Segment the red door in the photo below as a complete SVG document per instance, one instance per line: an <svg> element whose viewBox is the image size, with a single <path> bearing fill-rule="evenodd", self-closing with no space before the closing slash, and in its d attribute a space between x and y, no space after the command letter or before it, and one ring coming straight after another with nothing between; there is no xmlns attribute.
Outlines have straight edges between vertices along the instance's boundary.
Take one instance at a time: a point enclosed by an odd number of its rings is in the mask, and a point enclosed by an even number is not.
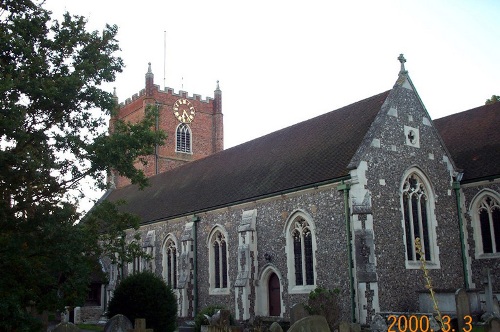
<svg viewBox="0 0 500 332"><path fill-rule="evenodd" d="M269 306L269 316L281 316L281 297L280 284L278 276L273 272L269 278L268 284Z"/></svg>

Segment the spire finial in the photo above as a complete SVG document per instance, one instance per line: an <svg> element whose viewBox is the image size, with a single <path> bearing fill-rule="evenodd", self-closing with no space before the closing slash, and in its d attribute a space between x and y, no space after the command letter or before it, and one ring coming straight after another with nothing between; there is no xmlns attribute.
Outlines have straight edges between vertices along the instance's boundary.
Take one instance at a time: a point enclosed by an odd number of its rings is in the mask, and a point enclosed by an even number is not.
<svg viewBox="0 0 500 332"><path fill-rule="evenodd" d="M406 60L403 54L400 54L398 58L398 59L401 64L401 68L400 73L405 73L407 72L405 68L404 64L406 61Z"/></svg>
<svg viewBox="0 0 500 332"><path fill-rule="evenodd" d="M116 87L113 87L113 96L116 97L117 96L116 93Z"/></svg>
<svg viewBox="0 0 500 332"><path fill-rule="evenodd" d="M220 90L219 84L219 80L217 80L216 83L217 83L216 88L216 90Z"/></svg>
<svg viewBox="0 0 500 332"><path fill-rule="evenodd" d="M148 65L148 73L152 73L151 66L151 62L149 62Z"/></svg>

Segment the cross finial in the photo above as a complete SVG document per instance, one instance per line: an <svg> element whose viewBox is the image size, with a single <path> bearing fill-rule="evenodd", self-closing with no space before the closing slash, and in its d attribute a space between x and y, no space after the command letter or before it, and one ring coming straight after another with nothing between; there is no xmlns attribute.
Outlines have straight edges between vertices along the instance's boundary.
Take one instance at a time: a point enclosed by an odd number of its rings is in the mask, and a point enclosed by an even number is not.
<svg viewBox="0 0 500 332"><path fill-rule="evenodd" d="M406 72L404 64L406 61L406 59L405 59L403 54L400 54L398 58L398 59L401 64L401 68L400 73L404 73Z"/></svg>

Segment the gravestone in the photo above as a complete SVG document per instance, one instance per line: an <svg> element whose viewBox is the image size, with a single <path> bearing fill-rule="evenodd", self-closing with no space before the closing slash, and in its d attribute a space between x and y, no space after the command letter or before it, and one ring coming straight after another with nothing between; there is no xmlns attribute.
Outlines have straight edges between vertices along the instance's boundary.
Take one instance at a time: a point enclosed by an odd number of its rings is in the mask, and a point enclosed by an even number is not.
<svg viewBox="0 0 500 332"><path fill-rule="evenodd" d="M239 331L241 327L234 326L230 326L230 311L228 310L222 309L217 312L211 317L206 317L210 325L201 325L201 332L218 332Z"/></svg>
<svg viewBox="0 0 500 332"><path fill-rule="evenodd" d="M465 318L464 320L465 315L470 317L471 313L469 300L468 295L465 289L460 288L456 291L455 296L456 307L458 327L458 331L463 331L467 328L465 324Z"/></svg>
<svg viewBox="0 0 500 332"><path fill-rule="evenodd" d="M484 331L487 332L500 332L500 318L495 316L496 317L491 317L486 323L484 327Z"/></svg>
<svg viewBox="0 0 500 332"><path fill-rule="evenodd" d="M372 319L372 321L370 327L371 331L378 332L385 332L389 329L388 328L385 318L379 314L376 314Z"/></svg>
<svg viewBox="0 0 500 332"><path fill-rule="evenodd" d="M290 324L292 325L296 322L303 318L310 316L309 314L302 303L298 303L293 306L290 310Z"/></svg>
<svg viewBox="0 0 500 332"><path fill-rule="evenodd" d="M80 332L80 329L75 325L71 323L67 322L63 322L56 325L56 327L51 331L54 332Z"/></svg>
<svg viewBox="0 0 500 332"><path fill-rule="evenodd" d="M281 326L277 322L273 322L269 328L269 331L272 332L283 332L283 330Z"/></svg>
<svg viewBox="0 0 500 332"><path fill-rule="evenodd" d="M81 316L81 307L75 307L74 310L74 322L75 324L79 324L82 323Z"/></svg>
<svg viewBox="0 0 500 332"><path fill-rule="evenodd" d="M133 326L129 319L125 316L121 314L119 314L114 316L105 324L104 328L104 332L126 332L133 328Z"/></svg>
<svg viewBox="0 0 500 332"><path fill-rule="evenodd" d="M301 319L293 324L287 332L329 332L331 331L329 327L325 317L316 315L312 316L309 316Z"/></svg>
<svg viewBox="0 0 500 332"><path fill-rule="evenodd" d="M341 332L350 332L350 323L343 321L341 322L340 322L338 331Z"/></svg>
<svg viewBox="0 0 500 332"><path fill-rule="evenodd" d="M146 320L142 318L136 318L135 321L135 328L133 329L129 329L128 332L154 332L153 329L146 329Z"/></svg>

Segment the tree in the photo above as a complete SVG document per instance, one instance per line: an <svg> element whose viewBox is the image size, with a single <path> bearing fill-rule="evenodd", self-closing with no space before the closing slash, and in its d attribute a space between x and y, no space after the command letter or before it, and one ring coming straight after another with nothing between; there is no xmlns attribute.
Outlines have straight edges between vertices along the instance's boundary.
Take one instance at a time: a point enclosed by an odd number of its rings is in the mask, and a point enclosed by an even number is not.
<svg viewBox="0 0 500 332"><path fill-rule="evenodd" d="M493 94L491 98L486 100L485 105L494 104L492 103L500 102L500 96L494 95Z"/></svg>
<svg viewBox="0 0 500 332"><path fill-rule="evenodd" d="M175 331L177 310L177 300L171 288L166 284L164 280L150 272L142 272L126 277L117 287L109 304L108 313L108 317L110 318L118 314L123 314L133 322L138 318L145 318L147 326L155 331L164 331L168 332Z"/></svg>
<svg viewBox="0 0 500 332"><path fill-rule="evenodd" d="M144 155L151 154L156 144L161 144L165 137L163 132L153 131L157 109L149 107L141 123L131 124L116 120L111 136L106 129L107 118L115 111L116 101L113 95L101 88L102 83L113 81L124 65L122 59L114 55L119 48L116 38L117 26L106 25L102 32L86 32L86 20L82 17L65 14L61 21L51 19L51 13L43 8L43 0L2 0L0 4L0 272L0 331L35 329L29 310L58 310L65 305L81 304L86 294L91 270L103 250L98 241L104 238L102 218L79 224L78 200L84 193L80 188L82 181L91 181L93 188L106 188L106 170L111 169L143 187L148 183L144 174L134 167L134 162ZM105 205L100 209L108 210L106 228L115 237L120 227L137 227L137 220ZM119 249L111 244L105 250ZM135 248L127 248L123 253L133 252Z"/></svg>

